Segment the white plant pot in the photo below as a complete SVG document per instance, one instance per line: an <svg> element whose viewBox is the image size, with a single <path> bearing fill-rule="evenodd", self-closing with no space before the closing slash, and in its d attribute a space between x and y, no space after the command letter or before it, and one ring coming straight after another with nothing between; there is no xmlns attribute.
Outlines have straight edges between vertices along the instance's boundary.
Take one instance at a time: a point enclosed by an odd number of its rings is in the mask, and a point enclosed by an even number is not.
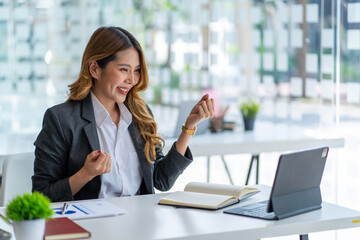
<svg viewBox="0 0 360 240"><path fill-rule="evenodd" d="M16 239L19 240L42 240L44 235L45 227L45 219L32 219L34 220L29 220L13 222L14 231Z"/></svg>

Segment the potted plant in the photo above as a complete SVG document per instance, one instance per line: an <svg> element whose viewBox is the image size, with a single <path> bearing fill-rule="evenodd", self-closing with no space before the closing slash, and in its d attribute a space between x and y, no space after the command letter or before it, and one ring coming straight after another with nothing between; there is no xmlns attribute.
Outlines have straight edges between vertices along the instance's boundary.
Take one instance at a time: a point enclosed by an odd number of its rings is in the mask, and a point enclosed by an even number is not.
<svg viewBox="0 0 360 240"><path fill-rule="evenodd" d="M251 100L249 101L242 102L241 106L240 104L240 109L243 119L244 123L245 131L252 130L253 130L254 126L255 119L259 109L259 104L256 102Z"/></svg>
<svg viewBox="0 0 360 240"><path fill-rule="evenodd" d="M50 202L49 198L38 192L31 193L33 194L28 193L22 194L24 195L19 195L12 199L6 207L5 213L7 218L13 222L14 232L17 240L31 239L34 240L42 240L44 235L45 227L45 220L53 215L53 211L50 206Z"/></svg>

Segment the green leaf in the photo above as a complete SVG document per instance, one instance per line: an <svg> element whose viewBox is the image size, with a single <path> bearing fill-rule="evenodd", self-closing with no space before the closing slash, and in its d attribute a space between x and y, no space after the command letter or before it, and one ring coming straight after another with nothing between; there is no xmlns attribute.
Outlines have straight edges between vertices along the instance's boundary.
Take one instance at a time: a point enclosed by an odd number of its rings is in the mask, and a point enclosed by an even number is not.
<svg viewBox="0 0 360 240"><path fill-rule="evenodd" d="M49 198L38 192L31 193L33 194L28 193L22 194L24 195L19 195L12 199L6 207L5 213L7 218L14 221L19 221L44 218L47 219L53 215L53 211L50 206L51 203Z"/></svg>
<svg viewBox="0 0 360 240"><path fill-rule="evenodd" d="M259 109L259 104L257 102L253 101L249 101L247 102L243 102L240 106L240 110L244 119L248 119L255 118Z"/></svg>

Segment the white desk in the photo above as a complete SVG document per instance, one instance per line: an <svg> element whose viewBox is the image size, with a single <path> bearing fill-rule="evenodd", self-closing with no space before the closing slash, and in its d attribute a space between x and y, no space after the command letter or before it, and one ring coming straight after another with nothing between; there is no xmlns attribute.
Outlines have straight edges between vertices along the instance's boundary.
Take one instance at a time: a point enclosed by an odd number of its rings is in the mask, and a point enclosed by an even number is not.
<svg viewBox="0 0 360 240"><path fill-rule="evenodd" d="M0 133L0 176L2 176L2 171L3 163L7 155L22 153L27 152L31 152L35 150L35 146L33 144L38 134L39 133Z"/></svg>
<svg viewBox="0 0 360 240"><path fill-rule="evenodd" d="M324 202L322 209L292 217L278 221L270 221L238 216L223 213L223 209L215 211L185 208L176 208L171 206L157 205L158 200L163 194L106 199L128 212L127 214L118 216L94 219L80 220L75 221L81 226L90 231L94 240L141 239L181 239L204 240L216 240L220 239L233 240L245 239L247 240L290 235L332 230L357 227L360 227L360 223L354 222L360 219L360 212ZM239 204L228 207L230 208L268 199L270 187L260 186L262 192ZM12 228L0 218L0 228L12 232Z"/></svg>
<svg viewBox="0 0 360 240"><path fill-rule="evenodd" d="M259 122L256 123L255 131L243 132L235 132L209 133L201 135L195 135L190 141L191 150L194 156L210 156L215 155L238 154L244 153L257 154L268 152L273 152L292 151L325 146L325 145L331 148L344 147L344 138L338 136L334 133L310 129L297 126L291 126L284 124L275 124L268 122ZM34 150L34 141L39 133L0 133L0 155L4 156L11 154L21 153ZM169 150L172 144L177 139L171 138L166 140L165 153Z"/></svg>
<svg viewBox="0 0 360 240"><path fill-rule="evenodd" d="M313 148L327 146L331 148L344 147L344 138L341 137L334 133L311 129L297 126L293 126L285 124L275 124L268 122L257 122L254 131L240 132L234 132L228 131L217 133L208 133L200 135L195 135L190 141L190 147L194 156L205 156L250 153L251 154L258 154L266 152L279 152L303 150ZM171 138L166 140L166 145L164 149L164 153L168 151L172 144L177 139Z"/></svg>
<svg viewBox="0 0 360 240"><path fill-rule="evenodd" d="M0 133L0 156L6 156L6 155L22 153L27 152L34 151L35 147L33 144L38 134L39 133Z"/></svg>
<svg viewBox="0 0 360 240"><path fill-rule="evenodd" d="M337 148L344 147L344 139L335 133L284 124L276 124L269 122L262 122L260 121L256 123L254 131L240 132L234 132L208 133L200 135L195 135L190 141L189 145L193 156L208 156L208 181L209 179L209 172L210 156L217 155L221 155L224 165L229 177L230 183L232 180L223 155L252 153L252 158L250 164L246 184L248 183L249 178L253 162L256 161L257 165L256 174L256 184L258 184L259 154L269 152L281 152L296 151L327 146L330 148ZM166 139L164 152L168 151L172 144L177 139Z"/></svg>
<svg viewBox="0 0 360 240"><path fill-rule="evenodd" d="M221 155L224 166L228 174L230 182L233 182L223 155L251 153L252 157L249 168L246 184L248 183L253 163L256 162L256 185L258 182L259 154L267 152L278 152L295 151L319 147L327 146L331 148L338 148L344 146L344 138L340 137L333 133L284 124L276 124L269 122L265 122L257 121L254 131L244 132L225 132L213 134L209 133L201 135L195 135L190 141L190 146L193 156L208 156L208 180L210 174L209 170L210 160L210 156ZM34 141L39 133L27 133L3 134L0 134L0 174L2 171L2 167L4 159L6 155L34 151ZM168 152L173 143L177 139L166 139L166 144L164 149L164 153Z"/></svg>

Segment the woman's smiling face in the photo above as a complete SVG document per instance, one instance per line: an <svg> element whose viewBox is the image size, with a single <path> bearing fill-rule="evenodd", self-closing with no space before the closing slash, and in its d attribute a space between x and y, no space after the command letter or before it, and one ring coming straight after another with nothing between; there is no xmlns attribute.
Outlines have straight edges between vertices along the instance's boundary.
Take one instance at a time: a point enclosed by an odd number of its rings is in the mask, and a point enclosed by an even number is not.
<svg viewBox="0 0 360 240"><path fill-rule="evenodd" d="M99 100L105 107L112 106L115 102L120 103L124 102L127 94L131 89L134 86L139 82L140 78L140 68L141 70L139 55L135 48L131 47L116 54L116 58L108 63L104 69L101 69L98 65L97 67L98 73L95 78L96 78L95 83L93 87L93 91L96 96Z"/></svg>

